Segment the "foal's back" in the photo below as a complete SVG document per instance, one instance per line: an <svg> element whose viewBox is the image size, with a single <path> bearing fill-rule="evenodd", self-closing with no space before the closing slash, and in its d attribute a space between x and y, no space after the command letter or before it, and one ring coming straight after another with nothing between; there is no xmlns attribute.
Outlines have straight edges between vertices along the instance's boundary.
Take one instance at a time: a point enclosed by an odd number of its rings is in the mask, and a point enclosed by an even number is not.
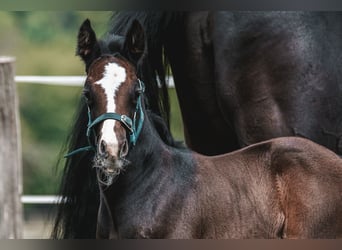
<svg viewBox="0 0 342 250"><path fill-rule="evenodd" d="M206 237L225 238L333 238L342 237L342 159L332 152L308 140L294 137L279 138L256 144L241 150L221 156L209 157L195 156L199 167L198 178L203 182L200 188L204 205L211 211L203 223L207 225ZM225 224L211 229L212 221L225 219ZM224 213L214 207L216 206L226 207ZM208 186L214 187L209 190Z"/></svg>

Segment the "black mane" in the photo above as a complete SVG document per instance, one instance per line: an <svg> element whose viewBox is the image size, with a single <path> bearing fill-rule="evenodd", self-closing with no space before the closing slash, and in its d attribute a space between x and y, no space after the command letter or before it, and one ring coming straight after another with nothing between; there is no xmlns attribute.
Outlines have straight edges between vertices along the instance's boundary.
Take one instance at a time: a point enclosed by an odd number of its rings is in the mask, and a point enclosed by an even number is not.
<svg viewBox="0 0 342 250"><path fill-rule="evenodd" d="M52 233L52 238L94 238L96 230L96 218L97 208L99 204L99 192L96 180L96 173L92 166L92 160L94 156L94 152L90 152L77 154L66 159L63 172L63 177L61 183L59 193L64 201L59 204L57 215ZM87 107L82 99L75 116L73 127L67 139L66 144L62 153L70 152L87 144L86 132L88 120Z"/></svg>

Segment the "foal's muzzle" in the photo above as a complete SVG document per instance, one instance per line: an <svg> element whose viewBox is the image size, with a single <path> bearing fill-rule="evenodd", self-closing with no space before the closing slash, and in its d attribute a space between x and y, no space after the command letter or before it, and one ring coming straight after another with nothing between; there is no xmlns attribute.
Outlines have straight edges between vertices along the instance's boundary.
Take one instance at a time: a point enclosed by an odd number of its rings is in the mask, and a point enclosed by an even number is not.
<svg viewBox="0 0 342 250"><path fill-rule="evenodd" d="M97 147L97 152L100 157L106 158L106 159L110 157L111 158L114 160L117 160L117 158L121 158L125 157L128 153L129 149L129 144L127 140L126 139L121 142L117 145L107 143L105 140L101 139L98 144Z"/></svg>

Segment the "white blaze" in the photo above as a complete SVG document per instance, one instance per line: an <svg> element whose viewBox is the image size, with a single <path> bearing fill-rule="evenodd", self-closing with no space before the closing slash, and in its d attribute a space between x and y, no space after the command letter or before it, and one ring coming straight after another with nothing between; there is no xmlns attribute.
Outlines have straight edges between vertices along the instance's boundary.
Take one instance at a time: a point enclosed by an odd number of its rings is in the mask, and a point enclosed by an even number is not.
<svg viewBox="0 0 342 250"><path fill-rule="evenodd" d="M103 74L103 78L95 83L99 85L103 88L106 98L107 103L106 112L115 112L116 107L115 102L115 94L118 89L122 83L126 80L126 72L124 68L115 63L110 63L105 66L105 70ZM101 139L105 141L107 145L111 149L109 153L113 154L113 155L118 153L118 141L114 132L114 128L116 121L110 119L104 121L101 133L102 134Z"/></svg>

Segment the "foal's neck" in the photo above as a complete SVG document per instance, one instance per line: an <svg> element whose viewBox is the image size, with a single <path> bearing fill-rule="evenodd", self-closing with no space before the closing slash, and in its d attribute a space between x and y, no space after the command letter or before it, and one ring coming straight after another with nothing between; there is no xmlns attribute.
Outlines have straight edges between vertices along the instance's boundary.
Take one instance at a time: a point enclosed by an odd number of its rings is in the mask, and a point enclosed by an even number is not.
<svg viewBox="0 0 342 250"><path fill-rule="evenodd" d="M143 173L152 172L164 171L163 168L169 168L175 153L174 150L163 141L160 136L149 116L145 111L145 120L140 134L135 146L132 147L126 159L131 163L127 167L125 175L130 177L130 178L136 175L143 175Z"/></svg>

